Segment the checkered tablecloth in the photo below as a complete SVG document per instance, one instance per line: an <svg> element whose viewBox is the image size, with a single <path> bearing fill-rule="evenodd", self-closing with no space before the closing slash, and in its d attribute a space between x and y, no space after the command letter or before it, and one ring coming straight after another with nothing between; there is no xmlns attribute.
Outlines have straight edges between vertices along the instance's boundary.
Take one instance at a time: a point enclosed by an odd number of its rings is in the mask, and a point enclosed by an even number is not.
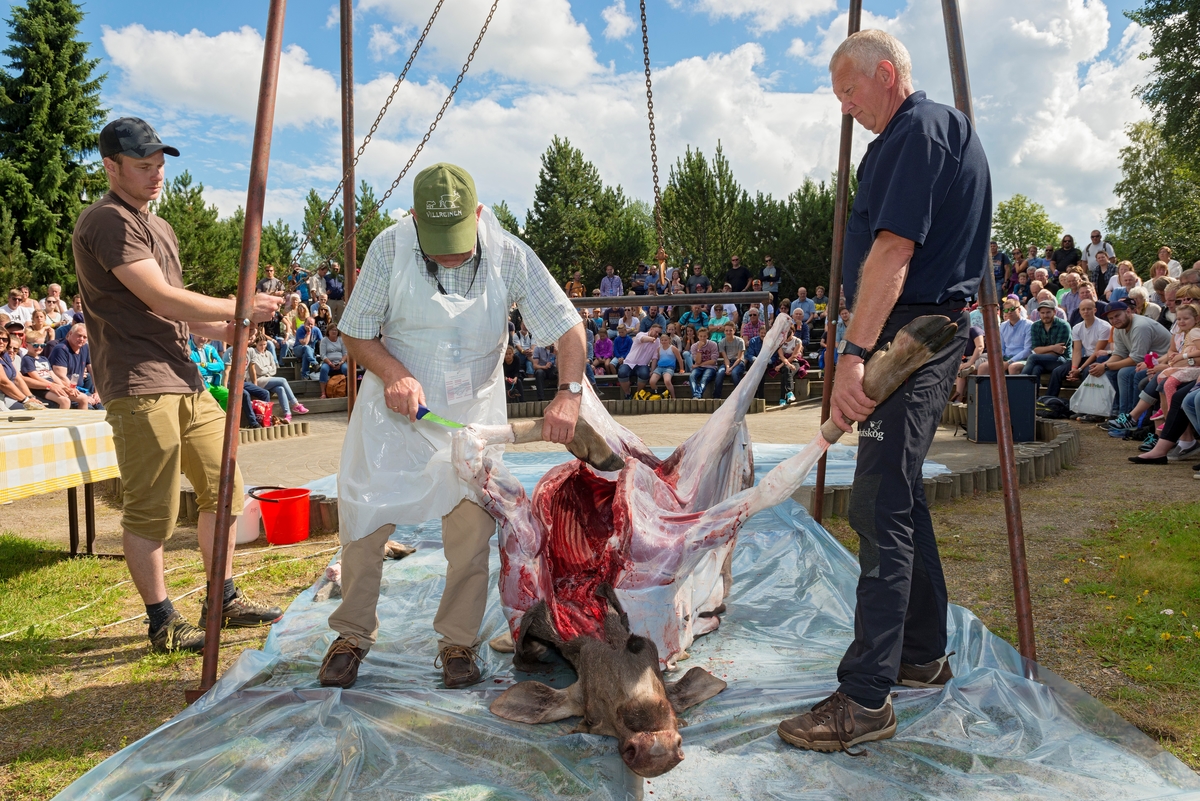
<svg viewBox="0 0 1200 801"><path fill-rule="evenodd" d="M51 492L62 489L119 477L111 426L105 421L105 411L47 410L43 411L9 411L0 413L0 503Z"/></svg>

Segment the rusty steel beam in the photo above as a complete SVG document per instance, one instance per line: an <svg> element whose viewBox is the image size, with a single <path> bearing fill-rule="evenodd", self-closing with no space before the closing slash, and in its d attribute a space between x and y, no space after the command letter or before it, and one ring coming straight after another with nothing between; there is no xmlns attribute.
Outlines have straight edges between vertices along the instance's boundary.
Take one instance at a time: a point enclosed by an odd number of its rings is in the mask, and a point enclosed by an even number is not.
<svg viewBox="0 0 1200 801"><path fill-rule="evenodd" d="M1021 508L1004 367L1000 358L989 358L995 419L1014 593L1014 600L1020 653L1031 662L1036 662L1036 650ZM956 107L975 125L964 39L958 0L942 0L942 5L955 103ZM999 302L990 262L986 260L980 287L980 307L983 313L986 352L994 357L1002 353L999 325Z"/></svg>
<svg viewBox="0 0 1200 801"><path fill-rule="evenodd" d="M340 0L341 26L341 82L342 138L344 237L344 303L349 300L355 282L357 261L356 246L356 209L355 184L353 38L353 0ZM357 390L357 364L348 351L347 400L347 417L352 414L356 400Z"/></svg>
<svg viewBox="0 0 1200 801"><path fill-rule="evenodd" d="M830 417L832 388L836 370L836 325L840 315L842 265L845 229L849 211L849 174L854 122L851 116L843 114L842 118L837 177L830 277L827 294L825 363L822 389L821 422L825 422ZM827 455L823 453L817 465L817 473L813 501L813 517L818 524L822 523L824 508L824 491L826 475ZM861 0L851 0L848 15L848 36L858 32L861 24Z"/></svg>
<svg viewBox="0 0 1200 801"><path fill-rule="evenodd" d="M233 518L231 511L243 385L240 378L245 372L261 240L262 224L275 105L286 0L270 0L249 178L239 276L230 384L225 425L212 556L209 567L208 584L209 607L206 627L201 680L198 690L185 692L188 702L194 701L216 682L223 607L223 585L230 544L229 530Z"/></svg>

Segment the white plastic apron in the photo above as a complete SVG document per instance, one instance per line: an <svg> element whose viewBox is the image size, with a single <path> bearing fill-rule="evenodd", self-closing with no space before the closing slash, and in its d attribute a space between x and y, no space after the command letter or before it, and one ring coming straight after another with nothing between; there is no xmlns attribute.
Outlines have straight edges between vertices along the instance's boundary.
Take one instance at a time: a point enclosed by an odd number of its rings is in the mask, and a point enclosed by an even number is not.
<svg viewBox="0 0 1200 801"><path fill-rule="evenodd" d="M414 376L423 388L428 408L444 418L466 424L503 425L507 420L503 375L503 357L507 343L509 302L500 271L500 228L489 208L483 208L478 230L484 255L475 282L485 284L483 294L470 300L457 295L443 295L425 278L426 266L413 246L417 235L409 217L399 223L395 260L389 287L389 316L382 326L382 343ZM413 422L386 407L381 378L367 371L360 389L344 442L338 479L340 538L344 543L360 539L387 524L415 524L446 515L465 497L478 501L475 491L459 479L450 462L451 429L428 421ZM458 269L473 270L470 261ZM503 446L495 446L497 459Z"/></svg>

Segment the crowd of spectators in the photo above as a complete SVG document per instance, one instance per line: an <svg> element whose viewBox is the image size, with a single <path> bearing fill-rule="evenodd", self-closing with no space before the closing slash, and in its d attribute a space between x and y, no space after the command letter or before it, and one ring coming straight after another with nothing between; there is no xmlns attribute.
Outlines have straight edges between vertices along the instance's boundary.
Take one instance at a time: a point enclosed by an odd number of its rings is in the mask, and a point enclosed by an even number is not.
<svg viewBox="0 0 1200 801"><path fill-rule="evenodd" d="M0 399L5 409L102 409L103 405L94 388L87 332L82 313L82 302L77 296L69 306L62 298L60 285L51 284L44 299L32 295L28 286L13 288L8 292L8 302L0 308Z"/></svg>
<svg viewBox="0 0 1200 801"><path fill-rule="evenodd" d="M766 381L781 382L780 406L796 401L791 384L810 369L808 358L825 359L813 351L824 343L828 301L824 287L816 287L811 298L805 287L798 288L796 300L777 300L781 272L771 256L764 257L762 265L752 270L736 255L732 257L719 284L711 280L699 262L686 258L679 269L637 263L627 280L608 264L598 286L590 290L577 270L563 286L568 297L613 298L609 306L579 311L587 333L587 378L594 384L605 377L615 378L624 398L723 397L726 381L736 387L756 358L769 358L767 374L755 393L762 398ZM538 349L519 315L514 313L510 326L509 352L505 356L506 390L510 401L524 401L527 391L524 378L532 375L536 399L544 400L554 372L552 355ZM779 313L794 319L794 331L783 346L763 356L761 341ZM711 303L700 296L713 293L769 292L768 301ZM845 311L833 329L839 342L851 317Z"/></svg>

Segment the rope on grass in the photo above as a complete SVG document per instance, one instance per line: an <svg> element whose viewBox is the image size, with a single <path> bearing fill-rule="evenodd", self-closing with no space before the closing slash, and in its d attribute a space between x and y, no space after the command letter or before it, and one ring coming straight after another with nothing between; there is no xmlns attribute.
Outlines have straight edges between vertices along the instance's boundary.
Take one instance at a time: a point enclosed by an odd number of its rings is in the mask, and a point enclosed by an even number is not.
<svg viewBox="0 0 1200 801"><path fill-rule="evenodd" d="M277 565L310 559L317 556L334 552L340 549L340 545L302 556L279 560L275 560L268 563L233 575L232 578L236 579ZM123 624L137 621L146 617L145 611L134 616L97 627L91 627L57 639L63 640L76 638L85 634L94 633ZM176 602L207 588L207 583L190 590L176 597L172 598L172 602Z"/></svg>

